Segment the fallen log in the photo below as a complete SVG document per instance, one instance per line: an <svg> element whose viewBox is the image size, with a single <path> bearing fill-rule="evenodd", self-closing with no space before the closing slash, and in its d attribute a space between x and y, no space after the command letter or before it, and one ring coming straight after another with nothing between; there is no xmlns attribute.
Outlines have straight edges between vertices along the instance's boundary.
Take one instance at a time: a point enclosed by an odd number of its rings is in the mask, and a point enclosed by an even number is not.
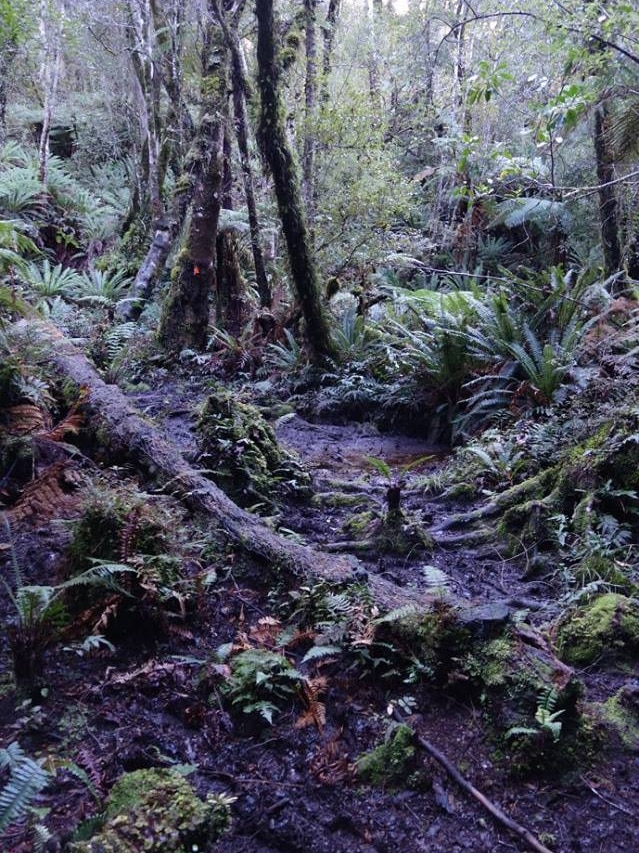
<svg viewBox="0 0 639 853"><path fill-rule="evenodd" d="M89 360L55 327L45 321L30 319L17 322L12 328L12 336L25 345L36 344L46 360L65 378L86 391L86 404L97 430L108 437L109 447L117 454L128 459L177 497L193 511L207 516L222 533L249 553L288 573L301 578L314 576L337 582L356 581L358 564L355 559L331 554L292 542L267 528L260 518L240 508L212 482L186 462L177 446L156 427L138 413L117 386L105 383ZM409 603L426 609L433 602L433 597L413 590L403 590L384 578L370 575L368 583L378 606L389 610Z"/></svg>

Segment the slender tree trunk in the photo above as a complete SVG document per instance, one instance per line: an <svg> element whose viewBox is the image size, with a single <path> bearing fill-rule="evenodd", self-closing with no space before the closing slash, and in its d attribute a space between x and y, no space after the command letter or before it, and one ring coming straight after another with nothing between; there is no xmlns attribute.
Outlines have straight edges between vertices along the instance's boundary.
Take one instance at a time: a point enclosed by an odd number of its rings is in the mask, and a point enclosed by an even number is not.
<svg viewBox="0 0 639 853"><path fill-rule="evenodd" d="M8 39L2 46L0 50L0 147L4 145L6 137L6 111L7 105L9 76L17 51L17 45L14 39Z"/></svg>
<svg viewBox="0 0 639 853"><path fill-rule="evenodd" d="M328 84L330 75L335 33L341 5L341 0L329 0L329 4L327 12L326 19L323 29L323 40L322 71L320 97L321 103L327 103L329 95L328 90Z"/></svg>
<svg viewBox="0 0 639 853"><path fill-rule="evenodd" d="M143 150L146 156L143 166L147 177L146 185L149 207L154 227L162 219L163 211L160 165L160 138L161 134L160 95L162 76L155 58L157 43L151 0L129 0L128 6L130 26L129 35L131 60L139 88L142 109L139 114L143 140Z"/></svg>
<svg viewBox="0 0 639 853"><path fill-rule="evenodd" d="M287 245L292 277L306 326L306 332L312 357L317 362L336 354L331 338L328 322L322 306L318 276L312 253L300 196L299 183L289 142L286 135L284 114L278 84L279 71L277 66L274 36L273 0L257 0L258 39L257 43L258 77L261 97L260 140L264 156L272 173L282 226Z"/></svg>
<svg viewBox="0 0 639 853"><path fill-rule="evenodd" d="M260 229L249 149L249 128L246 107L246 102L248 95L248 86L244 68L245 64L235 26L227 24L224 14L217 3L214 6L216 17L223 31L226 43L231 55L232 90L235 132L240 156L240 161L249 222L252 254L260 303L263 308L270 308L272 301L272 295L267 273L261 241Z"/></svg>
<svg viewBox="0 0 639 853"><path fill-rule="evenodd" d="M457 86L456 100L458 108L461 114L461 123L463 132L469 135L472 131L472 114L466 104L464 89L466 74L466 0L458 0L456 12L456 19L460 24L457 29L457 37L455 71L455 78Z"/></svg>
<svg viewBox="0 0 639 853"><path fill-rule="evenodd" d="M44 95L44 106L42 127L39 145L39 177L43 184L47 182L48 174L49 141L52 119L57 97L57 92L62 59L62 24L65 12L64 2L61 2L58 8L50 8L48 3L43 0L41 8L41 17L40 22L42 38L44 46L44 55L41 73Z"/></svg>
<svg viewBox="0 0 639 853"><path fill-rule="evenodd" d="M201 126L197 148L191 152L192 159L201 161L191 173L195 181L191 221L185 247L179 254L172 271L171 284L163 309L158 336L163 346L173 353L185 348L205 349L209 317L209 298L215 284L216 242L223 176L223 154L224 120L228 97L227 84L226 51L218 29L211 23L208 28L206 49L207 57L202 82L202 105Z"/></svg>
<svg viewBox="0 0 639 853"><path fill-rule="evenodd" d="M599 193L599 208L600 228L604 261L605 276L610 276L618 272L621 268L621 249L619 237L618 214L618 207L615 189L614 185L610 185L614 178L614 156L611 146L609 126L609 114L607 104L603 102L596 107L594 117L594 145L596 161L597 179L600 186Z"/></svg>
<svg viewBox="0 0 639 853"><path fill-rule="evenodd" d="M306 61L305 96L305 118L302 163L302 183L303 195L306 208L311 243L314 243L315 191L315 156L316 142L315 131L317 80L316 18L316 10L317 0L304 0L305 16L305 39Z"/></svg>
<svg viewBox="0 0 639 853"><path fill-rule="evenodd" d="M383 12L383 6L381 0L372 0L372 7L369 11L369 32L370 41L368 63L369 91L370 99L374 110L376 114L374 120L377 126L381 125L382 117L382 101L380 83L380 73L379 69L380 61L378 43L378 31L381 24L381 16Z"/></svg>

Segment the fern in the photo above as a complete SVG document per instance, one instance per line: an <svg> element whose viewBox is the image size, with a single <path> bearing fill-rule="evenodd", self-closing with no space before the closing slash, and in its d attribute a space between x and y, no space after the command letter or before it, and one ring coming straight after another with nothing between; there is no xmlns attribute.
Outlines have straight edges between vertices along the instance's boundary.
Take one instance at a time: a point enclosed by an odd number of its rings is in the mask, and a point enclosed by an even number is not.
<svg viewBox="0 0 639 853"><path fill-rule="evenodd" d="M341 646L331 645L320 645L311 647L302 659L302 663L307 663L341 654L342 650Z"/></svg>
<svg viewBox="0 0 639 853"><path fill-rule="evenodd" d="M523 225L531 225L541 229L555 229L559 228L568 233L572 224L572 217L564 203L535 197L519 197L504 200L497 205L498 214L494 220L490 223L489 228L502 224L511 229Z"/></svg>
<svg viewBox="0 0 639 853"><path fill-rule="evenodd" d="M374 620L374 625L391 624L396 624L420 615L421 611L416 605L409 604L392 610L380 617Z"/></svg>
<svg viewBox="0 0 639 853"><path fill-rule="evenodd" d="M0 793L0 833L4 831L9 825L25 815L38 793L49 783L51 776L40 764L25 754L17 742L12 742L7 748L0 748L0 770L9 768L10 772L10 779Z"/></svg>

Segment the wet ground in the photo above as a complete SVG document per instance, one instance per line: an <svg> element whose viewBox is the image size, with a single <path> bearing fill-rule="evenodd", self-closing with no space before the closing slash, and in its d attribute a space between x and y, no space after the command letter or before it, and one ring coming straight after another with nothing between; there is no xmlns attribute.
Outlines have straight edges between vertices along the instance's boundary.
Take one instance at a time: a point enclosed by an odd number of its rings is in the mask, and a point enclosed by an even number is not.
<svg viewBox="0 0 639 853"><path fill-rule="evenodd" d="M404 853L526 850L525 844L498 826L479 805L460 791L438 765L418 751L412 785L384 789L361 784L355 773L356 758L382 741L390 726L389 707L410 692L415 701L411 721L417 732L437 745L479 789L537 835L556 853L635 853L639 848L639 756L617 751L583 771L558 780L512 779L473 696L443 692L433 686L383 682L337 660L323 666L326 725L299 728L300 708L293 703L268 727L228 713L217 690L185 656L208 660L216 647L253 628L265 617L279 618L272 590L261 584L259 567L235 571L239 557L231 552L220 581L199 599L182 630L148 644L121 642L115 653L83 658L55 646L47 657L47 695L29 703L15 693L7 673L9 663L6 636L0 648L5 675L0 696L0 746L17 739L31 755L56 749L84 769L102 796L123 771L155 766L194 765L191 779L201 793L223 791L235 796L233 830L212 849L221 853ZM368 572L379 572L405 588L425 589L435 578L457 597L476 604L525 599L537 622L552 605L542 586L525 578L525 560L503 558L495 544L478 548L457 546L442 524L456 506L424 497L418 479L438 465L446 451L409 437L381 435L371 426L312 424L290 414L275 423L280 443L297 452L313 474L314 500L285 507L275 523L310 544L347 551L353 536L345 526L353 515L368 509L384 511L387 479L367 457L385 461L395 478L405 471L401 506L435 536L436 546L399 555L359 549L355 555ZM61 520L77 515L82 489L60 517L28 519L16 524L11 535L28 582L48 582L61 559L69 532ZM197 459L193 431L196 388L177 392L170 385L133 397L140 410L157 421L190 459ZM94 801L78 778L63 772L38 801L55 836L50 850L60 849L73 827L97 810ZM1 837L0 850L21 853L34 849L29 827L16 824ZM597 694L608 695L628 674L583 673ZM6 596L0 604L3 622L12 611ZM133 473L121 470L106 473L115 480ZM193 523L193 540L202 533Z"/></svg>

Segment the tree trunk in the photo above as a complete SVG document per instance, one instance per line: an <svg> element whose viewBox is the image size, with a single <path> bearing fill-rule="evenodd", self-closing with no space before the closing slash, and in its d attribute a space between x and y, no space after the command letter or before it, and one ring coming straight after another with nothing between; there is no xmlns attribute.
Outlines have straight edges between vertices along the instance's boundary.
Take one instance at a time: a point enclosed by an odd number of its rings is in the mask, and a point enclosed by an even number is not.
<svg viewBox="0 0 639 853"><path fill-rule="evenodd" d="M302 188L309 226L309 235L312 245L314 242L315 190L315 150L316 146L315 129L315 120L317 81L316 17L316 10L317 0L304 0L305 16L305 40L306 62L305 93L305 115L302 166Z"/></svg>
<svg viewBox="0 0 639 853"><path fill-rule="evenodd" d="M301 202L298 178L285 128L283 108L278 86L278 72L274 39L273 0L257 0L258 36L257 48L258 78L261 96L260 141L264 156L272 173L282 226L287 245L292 277L306 326L306 332L312 359L317 362L336 355L327 320L321 301L318 276L311 250L308 232Z"/></svg>
<svg viewBox="0 0 639 853"><path fill-rule="evenodd" d="M614 179L614 155L611 144L609 124L609 112L605 102L598 105L595 110L594 121L594 144L598 184L600 185L599 194L599 208L600 228L604 261L605 277L612 276L621 269L621 249L619 237L618 218L618 208L615 187L611 183Z"/></svg>
<svg viewBox="0 0 639 853"><path fill-rule="evenodd" d="M237 245L232 229L218 232L216 244L216 324L218 328L223 329L236 337L240 334L244 320L244 283L237 254ZM222 207L227 210L233 210L233 199L232 192L233 182L231 156L232 152L228 128L224 128L223 159Z"/></svg>
<svg viewBox="0 0 639 853"><path fill-rule="evenodd" d="M253 177L249 151L249 128L246 111L246 102L248 95L248 86L244 69L244 62L237 32L236 26L229 27L223 14L216 3L214 8L217 19L223 31L225 40L231 56L232 92L235 130L238 147L250 229L251 248L261 308L270 308L273 300L262 248Z"/></svg>
<svg viewBox="0 0 639 853"><path fill-rule="evenodd" d="M191 150L192 164L191 178L195 181L191 222L184 249L178 255L171 275L172 281L163 309L158 336L162 345L173 353L185 348L202 350L206 347L209 316L209 298L215 284L216 239L221 200L223 173L223 156L224 118L227 102L227 61L226 50L217 30L211 23L208 29L206 50L207 58L202 83L202 116L197 148Z"/></svg>
<svg viewBox="0 0 639 853"><path fill-rule="evenodd" d="M0 50L0 148L4 145L6 137L6 112L7 104L9 76L12 65L17 52L17 45L14 39L8 39L2 46Z"/></svg>
<svg viewBox="0 0 639 853"><path fill-rule="evenodd" d="M44 56L41 71L41 76L44 94L44 106L42 127L39 144L39 177L43 184L47 182L48 174L49 140L52 118L57 96L57 92L62 59L62 27L65 13L64 2L60 3L59 9L50 8L48 3L43 2L41 9L40 27L44 48Z"/></svg>
<svg viewBox="0 0 639 853"><path fill-rule="evenodd" d="M275 533L263 524L261 519L238 507L215 484L189 465L183 458L178 447L155 427L137 413L117 386L107 385L82 353L78 350L52 325L40 320L22 320L12 327L18 340L37 342L47 360L64 379L86 389L86 404L91 415L91 421L108 442L109 449L120 458L127 458L183 501L191 510L203 514L210 519L211 524L248 553L262 559L275 571L279 569L298 577L320 577L336 582L354 580L352 561L300 545ZM420 594L414 590L403 591L385 578L371 577L369 582L373 595L380 606L390 609L408 604L426 607L438 598Z"/></svg>
<svg viewBox="0 0 639 853"><path fill-rule="evenodd" d="M151 0L128 0L130 57L139 89L141 107L139 114L143 144L141 149L145 155L144 169L147 178L146 187L148 194L148 203L154 228L163 217L162 190L162 181L160 173L160 140L162 124L160 114L160 94L162 78L161 72L155 58L157 38Z"/></svg>
<svg viewBox="0 0 639 853"><path fill-rule="evenodd" d="M320 99L322 103L327 103L329 98L328 84L331 68L331 64L335 33L338 18L340 10L341 0L329 0L329 4L327 12L325 24L323 28L322 78L321 83Z"/></svg>

